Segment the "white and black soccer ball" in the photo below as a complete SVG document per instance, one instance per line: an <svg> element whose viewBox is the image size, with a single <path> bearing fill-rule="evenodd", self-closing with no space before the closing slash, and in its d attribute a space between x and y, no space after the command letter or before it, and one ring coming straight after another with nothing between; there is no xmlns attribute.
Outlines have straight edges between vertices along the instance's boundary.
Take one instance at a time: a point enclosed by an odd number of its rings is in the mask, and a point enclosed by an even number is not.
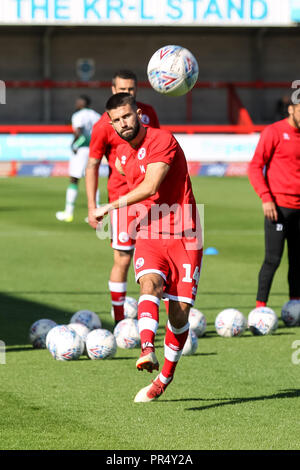
<svg viewBox="0 0 300 470"><path fill-rule="evenodd" d="M135 298L127 296L125 297L124 306L124 318L133 318L133 319L137 318L138 310L138 302ZM115 319L114 314L114 310L112 306L111 311L111 315L113 319Z"/></svg>
<svg viewBox="0 0 300 470"><path fill-rule="evenodd" d="M87 337L86 344L87 353L89 358L93 360L102 359L108 359L112 358L115 354L117 350L117 345L116 340L114 336L111 332L106 329L96 329L91 331L90 331Z"/></svg>
<svg viewBox="0 0 300 470"><path fill-rule="evenodd" d="M46 339L47 347L54 359L62 361L66 361L75 360L79 358L82 354L84 350L84 343L80 336L73 330L72 330L66 325L56 325L48 334Z"/></svg>
<svg viewBox="0 0 300 470"><path fill-rule="evenodd" d="M299 326L300 324L300 300L290 300L283 305L281 312L281 317L285 325L289 327L294 326Z"/></svg>
<svg viewBox="0 0 300 470"><path fill-rule="evenodd" d="M234 337L241 336L244 332L247 325L247 321L245 317L239 310L233 308L229 308L220 312L217 316L215 320L215 325L216 331L220 336L225 337Z"/></svg>
<svg viewBox="0 0 300 470"><path fill-rule="evenodd" d="M186 341L182 351L182 355L184 356L188 356L193 355L196 351L198 347L198 338L196 334L193 330L189 329L189 333Z"/></svg>
<svg viewBox="0 0 300 470"><path fill-rule="evenodd" d="M33 347L33 348L40 349L45 349L46 347L46 339L47 335L51 329L58 325L57 324L57 323L50 319L42 319L35 321L31 326L29 332L29 340Z"/></svg>
<svg viewBox="0 0 300 470"><path fill-rule="evenodd" d="M136 347L140 345L140 339L138 325L138 321L134 319L129 318L123 320L118 323L114 329L114 335L116 339L117 345L119 348L126 349L131 349Z"/></svg>
<svg viewBox="0 0 300 470"><path fill-rule="evenodd" d="M278 326L278 317L272 309L268 307L261 307L253 309L249 314L248 317L248 327L252 334L261 336L262 335L266 335L271 334L275 332Z"/></svg>
<svg viewBox="0 0 300 470"><path fill-rule="evenodd" d="M170 96L182 96L191 90L197 81L198 75L198 64L192 53L187 49L177 45L167 45L157 50L150 59L147 69L147 73L149 81L154 90L162 94Z"/></svg>
<svg viewBox="0 0 300 470"><path fill-rule="evenodd" d="M90 330L96 329L102 327L102 323L99 317L95 312L88 310L79 310L72 316L69 323L80 323L84 325Z"/></svg>
<svg viewBox="0 0 300 470"><path fill-rule="evenodd" d="M190 329L198 336L196 337L202 337L205 333L207 327L207 323L206 318L203 313L199 310L193 307L190 309L188 321L190 325Z"/></svg>

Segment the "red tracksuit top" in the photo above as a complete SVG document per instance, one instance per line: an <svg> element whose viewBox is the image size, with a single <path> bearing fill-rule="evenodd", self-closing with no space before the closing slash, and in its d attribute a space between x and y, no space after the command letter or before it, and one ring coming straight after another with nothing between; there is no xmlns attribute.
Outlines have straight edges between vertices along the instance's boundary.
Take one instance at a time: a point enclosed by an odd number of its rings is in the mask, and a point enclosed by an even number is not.
<svg viewBox="0 0 300 470"><path fill-rule="evenodd" d="M296 209L300 209L300 130L291 126L286 118L268 126L262 132L252 160L249 165L248 174L250 182L256 192L263 202L274 201L278 206Z"/></svg>

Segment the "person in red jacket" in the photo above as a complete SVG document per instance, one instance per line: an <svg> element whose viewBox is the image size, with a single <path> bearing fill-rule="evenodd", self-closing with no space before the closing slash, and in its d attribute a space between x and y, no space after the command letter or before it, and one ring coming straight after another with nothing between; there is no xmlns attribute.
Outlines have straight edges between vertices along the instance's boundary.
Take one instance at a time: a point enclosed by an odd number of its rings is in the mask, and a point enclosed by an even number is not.
<svg viewBox="0 0 300 470"><path fill-rule="evenodd" d="M88 222L94 229L98 226L92 211L96 208L96 193L98 186L98 170L103 156L107 158L109 166L109 174L107 186L109 202L129 192L125 176L121 175L115 167L116 149L123 141L112 127L107 111L94 126L92 131L89 155L86 171L86 188L88 204ZM111 214L112 238L111 243L113 250L113 262L108 285L116 324L124 318L124 305L127 289L127 277L136 241L130 235L130 227L135 218L127 215L127 208L114 210ZM120 70L114 74L112 81L112 93L126 92L135 97L137 93L137 77L132 71ZM160 127L156 111L149 105L138 101L138 107L142 110L141 120L144 125L156 128Z"/></svg>
<svg viewBox="0 0 300 470"><path fill-rule="evenodd" d="M291 103L288 108L289 117L266 127L261 135L254 155L249 167L249 179L254 189L262 201L262 206L265 219L264 223L265 235L265 257L258 276L258 288L256 302L256 307L266 306L274 275L280 263L285 243L287 241L289 267L288 272L289 295L291 299L300 299L300 104Z"/></svg>

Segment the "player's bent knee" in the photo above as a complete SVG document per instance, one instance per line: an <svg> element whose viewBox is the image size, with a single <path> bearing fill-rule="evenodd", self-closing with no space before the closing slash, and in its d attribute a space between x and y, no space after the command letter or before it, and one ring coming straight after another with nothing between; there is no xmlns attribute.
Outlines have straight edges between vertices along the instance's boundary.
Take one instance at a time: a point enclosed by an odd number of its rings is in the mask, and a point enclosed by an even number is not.
<svg viewBox="0 0 300 470"><path fill-rule="evenodd" d="M163 293L163 280L160 275L156 274L147 274L145 275L140 277L139 281L141 289L141 295L153 295L159 298L161 298Z"/></svg>
<svg viewBox="0 0 300 470"><path fill-rule="evenodd" d="M170 300L169 311L169 320L172 326L176 328L180 328L184 326L188 321L189 314L191 306L192 305L182 302L174 301Z"/></svg>
<svg viewBox="0 0 300 470"><path fill-rule="evenodd" d="M114 250L114 263L120 266L126 266L130 265L133 253L133 250L128 251L122 250Z"/></svg>

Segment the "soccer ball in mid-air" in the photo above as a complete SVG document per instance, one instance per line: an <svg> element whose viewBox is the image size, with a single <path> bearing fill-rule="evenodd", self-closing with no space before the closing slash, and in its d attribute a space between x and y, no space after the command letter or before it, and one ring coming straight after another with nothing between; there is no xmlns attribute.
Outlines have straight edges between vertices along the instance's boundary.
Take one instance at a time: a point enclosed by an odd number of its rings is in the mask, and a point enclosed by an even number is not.
<svg viewBox="0 0 300 470"><path fill-rule="evenodd" d="M51 330L48 334L46 339L47 347L54 359L64 361L77 360L82 354L84 350L84 343L80 336L73 330L72 330L66 325L58 325Z"/></svg>
<svg viewBox="0 0 300 470"><path fill-rule="evenodd" d="M86 326L89 330L97 329L102 327L102 323L100 319L96 313L92 311L88 310L79 310L71 317L70 322L71 323L81 323Z"/></svg>
<svg viewBox="0 0 300 470"><path fill-rule="evenodd" d="M290 300L283 305L281 313L281 317L283 321L286 326L299 326L300 324L300 301L298 300Z"/></svg>
<svg viewBox="0 0 300 470"><path fill-rule="evenodd" d="M107 359L112 358L115 354L117 350L117 345L116 340L113 334L109 331L105 329L95 329L90 332L87 337L86 344L87 353L90 359L94 360L99 359Z"/></svg>
<svg viewBox="0 0 300 470"><path fill-rule="evenodd" d="M185 94L192 89L196 82L198 77L198 64L192 53L187 49L177 45L167 45L156 51L151 58L148 64L147 73L149 81L154 90L162 94L170 96L180 96Z"/></svg>
<svg viewBox="0 0 300 470"><path fill-rule="evenodd" d="M190 325L190 329L193 330L197 337L202 337L205 333L207 324L206 319L203 313L197 309L195 308L191 308L189 314L189 316L188 320Z"/></svg>
<svg viewBox="0 0 300 470"><path fill-rule="evenodd" d="M198 338L195 332L191 329L189 329L189 333L187 339L183 348L182 353L183 356L187 356L191 355L195 353L198 347Z"/></svg>
<svg viewBox="0 0 300 470"><path fill-rule="evenodd" d="M46 338L49 331L57 325L57 323L52 320L48 319L40 319L33 323L30 328L29 333L29 340L33 347L39 349L45 349L46 347Z"/></svg>
<svg viewBox="0 0 300 470"><path fill-rule="evenodd" d="M272 334L277 329L278 325L278 317L272 309L268 307L260 307L254 309L249 313L248 318L248 327L251 332L255 335L265 335Z"/></svg>
<svg viewBox="0 0 300 470"><path fill-rule="evenodd" d="M114 335L116 339L117 346L123 349L131 349L137 347L140 343L140 339L138 327L138 321L134 319L129 318L123 320L118 323L114 329Z"/></svg>
<svg viewBox="0 0 300 470"><path fill-rule="evenodd" d="M215 327L218 334L223 337L232 337L241 336L245 330L247 325L246 319L242 313L236 309L232 308L228 308L220 312L217 316L215 320Z"/></svg>
<svg viewBox="0 0 300 470"><path fill-rule="evenodd" d="M125 319L128 318L133 318L133 319L137 318L138 306L138 301L131 297L127 296L125 297L124 308L124 315ZM111 310L111 315L114 320L114 311L113 306Z"/></svg>

